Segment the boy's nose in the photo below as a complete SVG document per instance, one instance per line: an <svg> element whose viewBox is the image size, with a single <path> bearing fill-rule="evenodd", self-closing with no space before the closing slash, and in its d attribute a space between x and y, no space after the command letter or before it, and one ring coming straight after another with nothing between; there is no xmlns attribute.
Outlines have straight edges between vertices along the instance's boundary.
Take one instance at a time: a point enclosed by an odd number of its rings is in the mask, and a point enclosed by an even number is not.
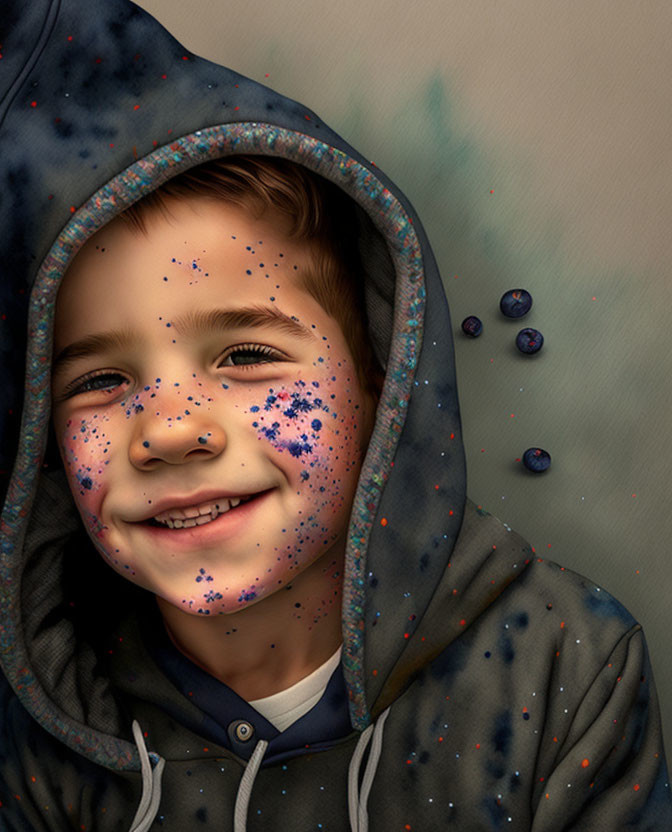
<svg viewBox="0 0 672 832"><path fill-rule="evenodd" d="M129 449L129 458L134 467L143 470L151 470L162 462L175 465L218 456L226 446L226 434L222 427L213 419L199 417L176 419L168 419L163 416L153 416L145 414L137 420Z"/></svg>

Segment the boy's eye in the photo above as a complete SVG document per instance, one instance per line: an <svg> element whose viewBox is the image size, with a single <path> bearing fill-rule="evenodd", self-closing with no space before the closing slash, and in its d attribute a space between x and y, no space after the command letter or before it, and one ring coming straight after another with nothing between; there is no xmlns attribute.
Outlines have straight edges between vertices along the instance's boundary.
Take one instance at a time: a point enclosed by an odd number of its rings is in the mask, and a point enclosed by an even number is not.
<svg viewBox="0 0 672 832"><path fill-rule="evenodd" d="M118 373L108 372L104 372L97 374L91 374L76 380L67 386L63 393L63 398L84 393L99 391L103 391L110 392L122 385L128 383L128 379L124 376Z"/></svg>
<svg viewBox="0 0 672 832"><path fill-rule="evenodd" d="M233 347L228 351L222 359L219 365L221 367L240 367L246 369L260 363L269 363L280 360L284 357L270 347L263 345L244 344Z"/></svg>

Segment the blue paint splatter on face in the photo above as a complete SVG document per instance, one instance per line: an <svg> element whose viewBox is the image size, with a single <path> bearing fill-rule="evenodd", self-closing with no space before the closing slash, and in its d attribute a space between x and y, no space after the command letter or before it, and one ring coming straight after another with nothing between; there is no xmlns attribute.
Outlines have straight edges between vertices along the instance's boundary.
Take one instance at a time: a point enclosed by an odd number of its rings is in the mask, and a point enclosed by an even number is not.
<svg viewBox="0 0 672 832"><path fill-rule="evenodd" d="M268 411L272 409L273 405L277 399L276 395L272 395L267 396L266 401L264 405L264 410Z"/></svg>
<svg viewBox="0 0 672 832"><path fill-rule="evenodd" d="M320 430L322 426L321 420L315 419L311 422L311 428L316 432Z"/></svg>
<svg viewBox="0 0 672 832"><path fill-rule="evenodd" d="M93 483L90 477L85 477L80 480L81 487L82 486L85 490L90 490L92 487Z"/></svg>
<svg viewBox="0 0 672 832"><path fill-rule="evenodd" d="M210 590L203 596L206 602L206 603L210 603L223 598L221 593Z"/></svg>
<svg viewBox="0 0 672 832"><path fill-rule="evenodd" d="M273 422L271 428L265 427L261 428L262 433L270 440L275 440L277 437L277 432L280 426L279 422Z"/></svg>
<svg viewBox="0 0 672 832"><path fill-rule="evenodd" d="M302 435L303 442L295 441L290 441L284 444L284 445L293 457L300 457L303 453L312 453L312 445L305 441L305 435Z"/></svg>
<svg viewBox="0 0 672 832"><path fill-rule="evenodd" d="M238 598L238 602L246 601L251 601L257 597L257 593L252 590L248 592L243 590Z"/></svg>
<svg viewBox="0 0 672 832"><path fill-rule="evenodd" d="M207 574L205 568L199 568L199 575L195 579L196 582L200 582L204 580L208 582L213 581L213 577Z"/></svg>

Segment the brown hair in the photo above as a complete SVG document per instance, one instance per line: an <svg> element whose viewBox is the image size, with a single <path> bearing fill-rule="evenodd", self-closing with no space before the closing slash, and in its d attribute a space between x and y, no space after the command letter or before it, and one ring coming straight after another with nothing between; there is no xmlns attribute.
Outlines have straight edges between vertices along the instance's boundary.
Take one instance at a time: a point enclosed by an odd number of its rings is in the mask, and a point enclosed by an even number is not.
<svg viewBox="0 0 672 832"><path fill-rule="evenodd" d="M145 231L144 214L150 208L165 208L166 199L193 196L206 196L238 205L258 219L269 209L277 211L290 221L287 236L308 243L313 266L310 273L297 278L299 287L309 293L340 326L353 357L361 388L379 396L384 374L374 354L369 337L363 287L365 275L357 247L357 225L353 201L334 184L296 163L277 157L235 155L203 163L178 175L123 212L120 217L137 230Z"/></svg>

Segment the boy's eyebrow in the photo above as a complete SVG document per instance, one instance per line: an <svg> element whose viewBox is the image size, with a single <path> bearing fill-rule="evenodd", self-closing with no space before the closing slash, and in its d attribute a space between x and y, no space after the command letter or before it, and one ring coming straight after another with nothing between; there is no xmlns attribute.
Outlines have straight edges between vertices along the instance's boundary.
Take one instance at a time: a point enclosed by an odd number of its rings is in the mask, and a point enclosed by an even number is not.
<svg viewBox="0 0 672 832"><path fill-rule="evenodd" d="M286 315L278 309L264 306L252 306L233 309L216 309L190 312L175 319L169 323L177 333L186 337L205 331L215 331L248 327L253 328L270 327L303 340L315 340L315 335L295 318ZM52 364L53 375L64 370L66 365L77 359L90 356L114 348L127 348L133 345L136 339L132 332L127 330L115 330L85 337L68 345L58 353Z"/></svg>

